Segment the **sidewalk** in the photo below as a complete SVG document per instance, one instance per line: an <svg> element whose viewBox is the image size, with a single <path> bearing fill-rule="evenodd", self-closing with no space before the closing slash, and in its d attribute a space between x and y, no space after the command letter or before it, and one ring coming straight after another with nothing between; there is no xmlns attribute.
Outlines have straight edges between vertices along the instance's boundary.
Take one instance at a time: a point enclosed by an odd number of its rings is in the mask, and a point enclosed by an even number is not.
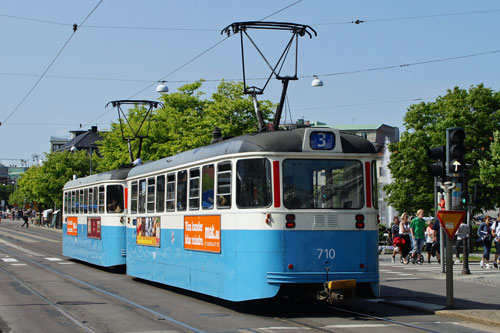
<svg viewBox="0 0 500 333"><path fill-rule="evenodd" d="M29 227L32 228L41 228L46 230L50 230L55 232L62 233L62 229L54 228L50 227L46 225L34 224L31 222L31 218L30 217ZM23 220L14 220L10 219L2 218L0 224L0 225L5 223L9 225L17 225L21 226L24 222Z"/></svg>
<svg viewBox="0 0 500 333"><path fill-rule="evenodd" d="M440 272L436 263L430 265L425 263L421 266L422 272L417 271L416 276L419 280L399 279L386 280L381 277L381 298L379 302L428 312L443 316L459 318L468 321L500 327L500 269L486 270L481 270L478 263L470 263L471 275L461 275L461 264L454 269L453 280L454 306L451 310L446 308L446 274ZM391 255L380 255L381 269L391 262ZM424 272L426 265L432 266L435 270Z"/></svg>

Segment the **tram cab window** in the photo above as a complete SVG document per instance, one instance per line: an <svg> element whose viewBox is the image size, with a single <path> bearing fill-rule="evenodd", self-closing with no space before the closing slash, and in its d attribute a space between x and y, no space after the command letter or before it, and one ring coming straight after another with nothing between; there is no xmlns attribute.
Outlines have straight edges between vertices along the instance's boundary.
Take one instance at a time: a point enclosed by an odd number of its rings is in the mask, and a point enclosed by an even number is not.
<svg viewBox="0 0 500 333"><path fill-rule="evenodd" d="M145 210L146 200L146 181L147 180L143 179L139 181L139 185L138 202L138 213L145 213L146 209Z"/></svg>
<svg viewBox="0 0 500 333"><path fill-rule="evenodd" d="M100 214L104 213L105 197L105 187L103 186L99 186L98 203L98 210L99 214Z"/></svg>
<svg viewBox="0 0 500 333"><path fill-rule="evenodd" d="M172 173L167 175L167 184L166 191L167 189L166 198L166 207L167 211L174 211L175 209L175 189L176 191L175 182L175 174Z"/></svg>
<svg viewBox="0 0 500 333"><path fill-rule="evenodd" d="M84 191L84 195L83 210L84 214L87 214L88 212L88 188L85 188Z"/></svg>
<svg viewBox="0 0 500 333"><path fill-rule="evenodd" d="M215 178L214 173L214 165L207 165L202 167L202 209L206 210L207 209L213 209L214 205L214 182Z"/></svg>
<svg viewBox="0 0 500 333"><path fill-rule="evenodd" d="M288 159L283 162L283 188L284 206L289 209L357 209L362 208L364 204L363 169L361 162L356 160L310 160Z"/></svg>
<svg viewBox="0 0 500 333"><path fill-rule="evenodd" d="M154 211L155 197L155 179L154 177L150 177L147 181L147 213L153 213Z"/></svg>
<svg viewBox="0 0 500 333"><path fill-rule="evenodd" d="M164 210L165 196L165 177L163 174L162 176L158 176L156 180L156 212L163 212Z"/></svg>
<svg viewBox="0 0 500 333"><path fill-rule="evenodd" d="M192 169L188 172L190 173L189 182L189 209L191 210L195 210L199 209L199 204L200 200L199 196L200 190L200 173L199 169Z"/></svg>
<svg viewBox="0 0 500 333"><path fill-rule="evenodd" d="M231 207L231 163L227 162L218 164L217 179L217 208L221 209L226 209Z"/></svg>
<svg viewBox="0 0 500 333"><path fill-rule="evenodd" d="M137 214L137 203L138 187L138 183L137 181L133 181L131 185L131 207L130 207L132 215L133 214Z"/></svg>
<svg viewBox="0 0 500 333"><path fill-rule="evenodd" d="M236 201L239 208L245 208L266 207L270 206L272 195L271 168L269 160L262 158L256 159L240 160L237 162L236 185Z"/></svg>
<svg viewBox="0 0 500 333"><path fill-rule="evenodd" d="M123 185L107 185L106 191L106 195L107 213L122 213L124 206L123 189Z"/></svg>
<svg viewBox="0 0 500 333"><path fill-rule="evenodd" d="M186 210L187 198L187 171L180 171L179 173L178 171L177 188L177 210L180 211L184 211Z"/></svg>

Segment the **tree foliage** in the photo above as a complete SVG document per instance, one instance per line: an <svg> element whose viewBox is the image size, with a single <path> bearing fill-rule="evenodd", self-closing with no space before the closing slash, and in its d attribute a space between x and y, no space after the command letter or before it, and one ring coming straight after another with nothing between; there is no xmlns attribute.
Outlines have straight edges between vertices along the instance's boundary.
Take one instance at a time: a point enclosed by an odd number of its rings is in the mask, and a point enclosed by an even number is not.
<svg viewBox="0 0 500 333"><path fill-rule="evenodd" d="M422 208L428 212L433 211L433 178L427 172L427 165L433 162L427 156L427 148L434 147L446 144L446 128L455 127L464 127L466 134L466 163L471 166L467 171L469 182L469 189L476 183L480 181L481 170L492 162L492 151L490 147L494 132L498 130L500 123L500 94L482 85L472 86L467 90L456 87L445 95L432 102L416 104L409 107L404 119L405 130L401 136L401 141L390 144L391 157L389 165L394 181L384 187L389 196L387 201L399 211L414 212L418 209ZM479 209L490 209L500 203L500 195L492 189L500 183L497 182L486 190L480 204ZM483 180L487 177L485 172Z"/></svg>
<svg viewBox="0 0 500 333"><path fill-rule="evenodd" d="M156 109L152 115L148 136L143 143L141 156L143 160L156 160L211 143L213 127L218 126L221 130L224 137L231 137L253 132L258 128L252 101L249 97L243 95L243 84L222 81L217 90L210 99L203 99L204 94L200 90L203 80L179 87L177 92L160 97L165 108ZM127 142L123 140L119 123L112 123L110 131L102 134L103 140L99 142L99 149L103 156L99 163L99 170L104 171L118 168L130 163ZM131 126L136 130L145 115L147 109L137 106L129 110L128 116ZM273 106L270 101L260 101L259 106L263 113L264 119L268 120ZM132 149L135 159L138 149L138 140L133 140ZM145 122L139 135L146 135L147 125Z"/></svg>
<svg viewBox="0 0 500 333"><path fill-rule="evenodd" d="M9 205L16 203L20 205L24 202L36 202L46 207L61 207L62 203L62 189L65 183L72 179L73 175L80 177L88 175L90 170L90 161L89 157L85 151L77 151L73 153L66 152L54 152L46 155L46 158L42 166L32 166L22 175L18 182L16 189L9 198Z"/></svg>

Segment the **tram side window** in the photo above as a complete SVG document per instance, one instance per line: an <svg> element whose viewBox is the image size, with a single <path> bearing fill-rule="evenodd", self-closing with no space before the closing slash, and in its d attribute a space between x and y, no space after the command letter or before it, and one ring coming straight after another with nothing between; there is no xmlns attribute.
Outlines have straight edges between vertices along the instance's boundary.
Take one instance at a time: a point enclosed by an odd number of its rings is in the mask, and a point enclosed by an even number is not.
<svg viewBox="0 0 500 333"><path fill-rule="evenodd" d="M71 209L71 213L76 213L76 209L77 205L76 200L76 191L71 191L72 202Z"/></svg>
<svg viewBox="0 0 500 333"><path fill-rule="evenodd" d="M107 213L119 213L123 212L124 202L123 193L123 189L122 185L107 185L106 194Z"/></svg>
<svg viewBox="0 0 500 333"><path fill-rule="evenodd" d="M88 188L85 188L84 191L84 199L83 210L85 211L83 211L86 215L88 212Z"/></svg>
<svg viewBox="0 0 500 333"><path fill-rule="evenodd" d="M105 197L105 192L104 194L105 189L103 185L101 186L99 186L99 197L98 195L99 200L98 204L99 214L100 214L104 213Z"/></svg>
<svg viewBox="0 0 500 333"><path fill-rule="evenodd" d="M139 181L138 206L138 212L141 213L145 213L146 195L146 181L147 180L143 179Z"/></svg>
<svg viewBox="0 0 500 333"><path fill-rule="evenodd" d="M152 213L154 212L155 198L155 177L151 177L147 179L147 213Z"/></svg>
<svg viewBox="0 0 500 333"><path fill-rule="evenodd" d="M222 163L218 164L217 183L217 208L231 208L231 163Z"/></svg>
<svg viewBox="0 0 500 333"><path fill-rule="evenodd" d="M156 212L163 212L164 210L165 196L165 176L161 175L163 176L158 176L156 180Z"/></svg>
<svg viewBox="0 0 500 333"><path fill-rule="evenodd" d="M96 185L93 189L93 198L92 205L93 213L96 214L98 213L98 188Z"/></svg>
<svg viewBox="0 0 500 333"><path fill-rule="evenodd" d="M137 203L138 187L138 183L137 181L133 181L131 185L131 213L133 214L137 214Z"/></svg>
<svg viewBox="0 0 500 333"><path fill-rule="evenodd" d="M177 188L177 210L180 211L185 211L186 209L187 197L187 171L180 171L179 173L178 171Z"/></svg>
<svg viewBox="0 0 500 333"><path fill-rule="evenodd" d="M175 174L168 174L167 177L167 188L166 201L166 205L167 211L174 211L175 209Z"/></svg>
<svg viewBox="0 0 500 333"><path fill-rule="evenodd" d="M66 192L64 192L64 213L68 213L68 193Z"/></svg>
<svg viewBox="0 0 500 333"><path fill-rule="evenodd" d="M192 169L190 170L189 191L189 206L190 210L195 210L199 209L199 204L200 200L199 196L200 190L200 173L199 169Z"/></svg>
<svg viewBox="0 0 500 333"><path fill-rule="evenodd" d="M214 165L206 165L208 166L203 166L202 171L202 209L213 209L214 205Z"/></svg>
<svg viewBox="0 0 500 333"><path fill-rule="evenodd" d="M378 196L379 198L378 187L377 169L377 165L376 161L372 161L371 167L372 181L372 197L373 207L378 210Z"/></svg>
<svg viewBox="0 0 500 333"><path fill-rule="evenodd" d="M84 212L84 191L82 188L79 192L80 194L80 199L79 201L80 203L79 211L82 215Z"/></svg>
<svg viewBox="0 0 500 333"><path fill-rule="evenodd" d="M91 214L93 213L93 189L91 186L88 190L88 205L89 203L88 209L88 213Z"/></svg>
<svg viewBox="0 0 500 333"><path fill-rule="evenodd" d="M238 207L243 208L268 207L271 203L271 191L272 187L270 162L266 159L261 158L255 159L241 160L237 162L236 191L236 199Z"/></svg>

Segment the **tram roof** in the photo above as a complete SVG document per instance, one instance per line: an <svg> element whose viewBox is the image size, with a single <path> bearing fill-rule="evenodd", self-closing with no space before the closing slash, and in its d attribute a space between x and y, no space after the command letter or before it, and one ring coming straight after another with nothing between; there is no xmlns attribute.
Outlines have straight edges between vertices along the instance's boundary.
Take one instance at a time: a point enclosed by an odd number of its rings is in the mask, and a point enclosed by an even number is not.
<svg viewBox="0 0 500 333"><path fill-rule="evenodd" d="M268 132L249 134L226 140L191 150L142 165L135 167L129 172L128 176L131 177L169 168L213 157L249 152L302 152L302 146L304 138L305 128L292 129L294 130ZM363 153L374 154L376 152L372 144L367 140L359 136L345 133L340 133L340 140L343 153Z"/></svg>
<svg viewBox="0 0 500 333"><path fill-rule="evenodd" d="M66 183L63 189L72 188L72 187L81 186L102 182L116 180L125 180L131 168L121 168L123 169L109 171L88 176L72 180Z"/></svg>

